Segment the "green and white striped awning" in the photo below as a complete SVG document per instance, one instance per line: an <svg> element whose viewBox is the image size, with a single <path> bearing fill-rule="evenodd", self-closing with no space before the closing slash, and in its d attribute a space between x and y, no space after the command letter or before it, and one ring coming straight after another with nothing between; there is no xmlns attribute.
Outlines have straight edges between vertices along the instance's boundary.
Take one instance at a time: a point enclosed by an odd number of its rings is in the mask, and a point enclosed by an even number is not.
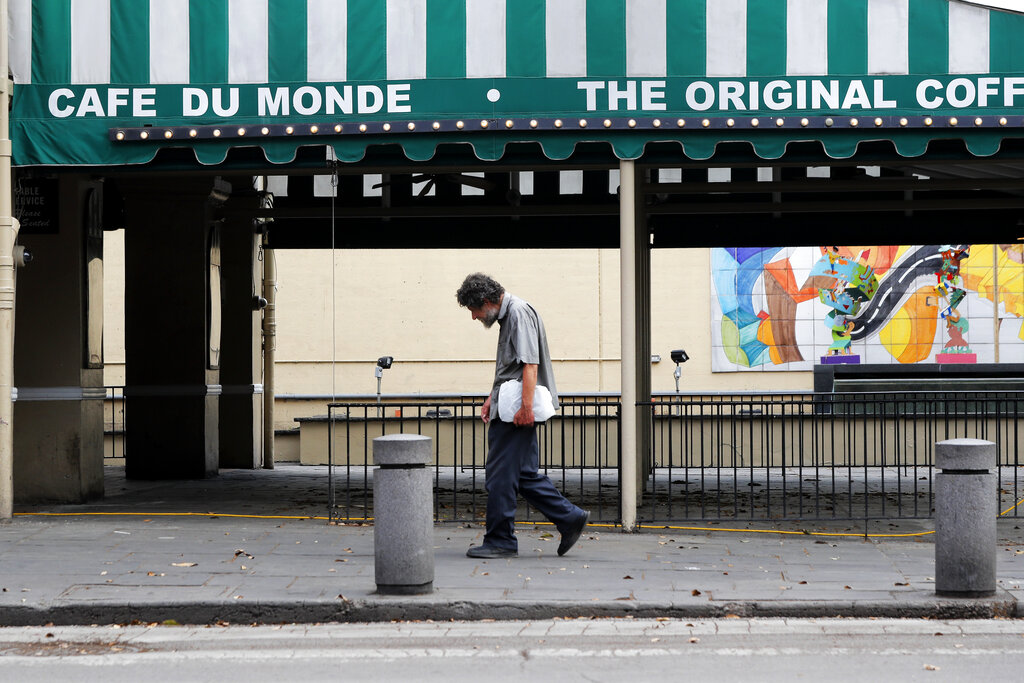
<svg viewBox="0 0 1024 683"><path fill-rule="evenodd" d="M12 119L15 164L24 165L105 165L149 162L160 147L189 147L204 164L220 163L232 147L259 146L271 162L289 162L302 145L332 145L338 159L358 162L371 144L400 144L411 160L430 160L441 143L471 144L480 159L500 159L509 143L538 142L548 158L567 158L580 142L607 142L619 158L640 158L647 143L674 141L690 159L709 159L721 142L746 141L764 158L779 158L792 141L819 140L832 157L849 157L863 141L891 139L904 156L922 155L932 139L962 138L974 155L993 155L1007 137L1024 137L1024 16L952 0L10 0L10 65L16 82Z"/></svg>

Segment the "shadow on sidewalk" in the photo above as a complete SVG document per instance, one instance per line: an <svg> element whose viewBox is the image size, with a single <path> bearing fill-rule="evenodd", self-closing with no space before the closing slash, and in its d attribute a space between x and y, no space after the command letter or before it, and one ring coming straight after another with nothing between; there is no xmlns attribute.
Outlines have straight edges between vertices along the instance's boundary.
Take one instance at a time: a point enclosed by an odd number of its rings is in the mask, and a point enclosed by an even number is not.
<svg viewBox="0 0 1024 683"><path fill-rule="evenodd" d="M97 512L168 513L214 513L244 515L274 515L326 517L328 510L328 479L326 466L279 465L273 470L222 469L217 477L198 480L128 480L123 467L105 467L105 497L82 504L40 504L16 506L15 513L40 512L81 513Z"/></svg>
<svg viewBox="0 0 1024 683"><path fill-rule="evenodd" d="M273 470L223 469L217 477L199 480L127 480L123 467L109 466L105 468L105 498L81 504L40 504L16 506L15 513L43 512L68 514L125 513L148 515L191 513L223 515L309 517L326 520L328 512L328 467L280 464ZM735 521L709 521L695 520L641 525L640 532L661 533L676 531L717 532L733 536L733 529L756 533L777 533L779 537L804 534L854 538L865 538L932 542L934 523L929 519L900 519L896 520L854 521L849 520L793 522ZM1015 518L1004 518L999 521L1000 542L1024 542L1024 522ZM534 512L529 519L522 514L516 525L525 530L538 521ZM610 532L618 527L614 524L594 524L595 528Z"/></svg>

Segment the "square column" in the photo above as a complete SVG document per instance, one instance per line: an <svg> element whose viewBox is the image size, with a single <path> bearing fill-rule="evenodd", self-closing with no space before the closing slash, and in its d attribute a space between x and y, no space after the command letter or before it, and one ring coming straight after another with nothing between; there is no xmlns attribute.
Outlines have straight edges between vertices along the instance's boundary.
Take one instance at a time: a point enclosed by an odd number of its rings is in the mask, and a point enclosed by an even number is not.
<svg viewBox="0 0 1024 683"><path fill-rule="evenodd" d="M217 178L163 176L118 182L125 206L125 267L126 473L129 478L150 479L201 478L216 475L219 463L219 399L220 393L222 281L221 219L219 209L230 193L230 185Z"/></svg>
<svg viewBox="0 0 1024 683"><path fill-rule="evenodd" d="M18 241L35 257L32 263L18 271L15 331L15 378L13 488L16 503L80 503L103 495L103 400L106 394L103 383L102 332L103 315L102 222L103 183L76 176L62 176L58 179L24 178L21 188L24 225Z"/></svg>
<svg viewBox="0 0 1024 683"><path fill-rule="evenodd" d="M621 413L620 426L621 460L620 464L621 522L624 531L634 531L638 508L642 504L643 489L652 467L651 444L652 411L650 406L637 404L651 402L650 349L650 235L644 201L644 189L648 171L636 167L634 161L620 161L620 295L621 317Z"/></svg>
<svg viewBox="0 0 1024 683"><path fill-rule="evenodd" d="M251 469L263 467L263 403L261 325L262 313L258 303L262 288L262 255L260 251L260 235L256 232L252 221L246 218L235 218L225 221L221 233L223 315L220 378L222 388L219 417L220 467ZM259 197L254 193L243 196L234 193L231 199L232 208L259 208ZM232 179L233 186L239 187L249 179Z"/></svg>

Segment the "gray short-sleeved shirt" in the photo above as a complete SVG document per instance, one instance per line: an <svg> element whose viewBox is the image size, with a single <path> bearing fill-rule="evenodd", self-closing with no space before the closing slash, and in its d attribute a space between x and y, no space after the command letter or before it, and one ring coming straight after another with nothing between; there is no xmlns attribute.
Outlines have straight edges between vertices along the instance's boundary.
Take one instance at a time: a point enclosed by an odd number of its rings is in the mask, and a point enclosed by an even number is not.
<svg viewBox="0 0 1024 683"><path fill-rule="evenodd" d="M505 292L499 310L498 322L500 327L497 349L495 377L491 396L492 402L496 405L498 388L506 381L512 379L522 380L523 364L536 364L538 368L538 384L546 387L551 392L555 408L559 405L544 326L540 316L532 306L520 298Z"/></svg>

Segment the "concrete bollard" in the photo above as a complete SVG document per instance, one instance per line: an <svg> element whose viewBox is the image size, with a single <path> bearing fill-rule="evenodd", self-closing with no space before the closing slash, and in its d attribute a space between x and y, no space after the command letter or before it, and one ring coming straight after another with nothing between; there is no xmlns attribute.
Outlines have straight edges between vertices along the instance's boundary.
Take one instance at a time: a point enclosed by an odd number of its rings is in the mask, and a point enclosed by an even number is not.
<svg viewBox="0 0 1024 683"><path fill-rule="evenodd" d="M975 439L954 439L937 443L935 465L942 472L935 474L935 578L937 595L953 597L984 597L994 594L996 587L997 530L996 447L992 442Z"/></svg>
<svg viewBox="0 0 1024 683"><path fill-rule="evenodd" d="M375 578L379 594L400 595L426 594L433 591L434 570L433 531L433 492L431 470L427 467L432 461L431 438L407 433L376 437L373 441L373 461L376 466L373 479L374 515Z"/></svg>

